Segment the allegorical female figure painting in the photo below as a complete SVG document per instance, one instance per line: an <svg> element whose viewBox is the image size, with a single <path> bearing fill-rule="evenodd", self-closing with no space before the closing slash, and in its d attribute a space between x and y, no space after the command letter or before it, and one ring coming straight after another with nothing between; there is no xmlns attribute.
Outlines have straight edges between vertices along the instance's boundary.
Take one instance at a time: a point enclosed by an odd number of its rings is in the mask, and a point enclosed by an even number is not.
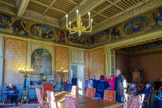
<svg viewBox="0 0 162 108"><path fill-rule="evenodd" d="M52 58L49 52L43 49L39 49L35 50L32 54L31 61L31 65L34 70L33 74L42 74L51 75L52 73Z"/></svg>

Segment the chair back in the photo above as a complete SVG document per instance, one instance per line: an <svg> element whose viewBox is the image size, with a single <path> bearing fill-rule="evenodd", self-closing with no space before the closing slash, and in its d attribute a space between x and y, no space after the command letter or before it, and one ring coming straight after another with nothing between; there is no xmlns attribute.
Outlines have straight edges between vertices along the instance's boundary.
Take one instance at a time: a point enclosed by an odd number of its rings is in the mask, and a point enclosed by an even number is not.
<svg viewBox="0 0 162 108"><path fill-rule="evenodd" d="M90 98L94 98L95 97L96 89L94 88L88 88L86 94L86 96Z"/></svg>
<svg viewBox="0 0 162 108"><path fill-rule="evenodd" d="M57 108L56 101L55 100L55 96L53 91L48 91L47 89L46 93L47 91L47 97L49 104L49 108Z"/></svg>
<svg viewBox="0 0 162 108"><path fill-rule="evenodd" d="M47 89L49 91L53 91L53 84L51 83L42 83L42 90L43 94L46 94Z"/></svg>
<svg viewBox="0 0 162 108"><path fill-rule="evenodd" d="M39 104L43 105L44 104L43 95L41 89L37 88L35 88L37 97Z"/></svg>
<svg viewBox="0 0 162 108"><path fill-rule="evenodd" d="M159 89L159 91L162 91L162 85Z"/></svg>
<svg viewBox="0 0 162 108"><path fill-rule="evenodd" d="M115 102L116 92L115 91L105 90L104 93L104 100L110 101L111 102Z"/></svg>
<svg viewBox="0 0 162 108"><path fill-rule="evenodd" d="M141 95L135 96L129 99L128 103L127 104L127 108L142 108L143 100L144 102L144 96L146 95L142 94Z"/></svg>
<svg viewBox="0 0 162 108"><path fill-rule="evenodd" d="M72 86L72 89L71 94L73 95L77 95L78 93L78 86Z"/></svg>
<svg viewBox="0 0 162 108"><path fill-rule="evenodd" d="M65 96L65 100L66 108L79 108L78 105L77 99L73 97L69 96Z"/></svg>

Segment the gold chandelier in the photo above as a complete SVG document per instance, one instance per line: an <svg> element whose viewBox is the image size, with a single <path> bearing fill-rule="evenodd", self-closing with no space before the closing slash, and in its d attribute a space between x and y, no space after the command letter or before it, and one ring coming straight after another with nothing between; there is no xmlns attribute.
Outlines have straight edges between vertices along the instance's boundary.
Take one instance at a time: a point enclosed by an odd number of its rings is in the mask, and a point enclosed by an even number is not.
<svg viewBox="0 0 162 108"><path fill-rule="evenodd" d="M76 18L77 23L77 27L73 27L72 29L71 25L71 21L68 22L68 14L66 14L66 28L69 30L70 34L78 33L78 34L80 37L83 32L87 33L92 31L92 25L93 19L91 19L90 14L90 12L88 12L89 20L88 26L87 27L83 26L82 21L81 14L79 14L78 8L76 11L77 15L77 20Z"/></svg>

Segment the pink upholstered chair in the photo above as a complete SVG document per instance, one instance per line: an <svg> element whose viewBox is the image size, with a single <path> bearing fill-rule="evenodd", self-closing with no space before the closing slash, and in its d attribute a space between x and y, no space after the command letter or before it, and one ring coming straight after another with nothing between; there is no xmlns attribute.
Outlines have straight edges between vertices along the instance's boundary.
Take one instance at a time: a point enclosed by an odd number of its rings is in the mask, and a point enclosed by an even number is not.
<svg viewBox="0 0 162 108"><path fill-rule="evenodd" d="M43 100L43 95L41 89L37 88L35 88L37 97L39 104L40 107L48 107L50 105L48 103Z"/></svg>
<svg viewBox="0 0 162 108"><path fill-rule="evenodd" d="M74 95L78 95L78 86L72 86L72 89L71 94Z"/></svg>
<svg viewBox="0 0 162 108"><path fill-rule="evenodd" d="M144 94L140 94L142 95L135 96L129 99L128 103L127 104L127 108L142 108L142 106L144 99L145 95Z"/></svg>
<svg viewBox="0 0 162 108"><path fill-rule="evenodd" d="M109 90L105 90L104 93L104 100L110 101L111 102L115 102L116 92L114 91Z"/></svg>
<svg viewBox="0 0 162 108"><path fill-rule="evenodd" d="M42 89L43 95L46 95L46 90L53 91L53 84L51 83L42 83Z"/></svg>
<svg viewBox="0 0 162 108"><path fill-rule="evenodd" d="M57 108L57 105L55 99L54 93L55 92L51 91L46 90L47 94L47 98L49 103L49 108Z"/></svg>
<svg viewBox="0 0 162 108"><path fill-rule="evenodd" d="M77 98L72 97L68 96L65 96L65 98L66 108L79 108L78 105Z"/></svg>
<svg viewBox="0 0 162 108"><path fill-rule="evenodd" d="M88 88L86 94L87 97L94 98L95 97L96 89L94 88Z"/></svg>

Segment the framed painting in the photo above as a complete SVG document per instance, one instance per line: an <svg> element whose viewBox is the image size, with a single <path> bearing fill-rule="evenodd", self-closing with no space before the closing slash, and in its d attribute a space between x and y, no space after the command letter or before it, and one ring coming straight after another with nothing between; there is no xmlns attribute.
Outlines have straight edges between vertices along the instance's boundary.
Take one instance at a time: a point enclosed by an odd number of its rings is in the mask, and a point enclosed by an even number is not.
<svg viewBox="0 0 162 108"><path fill-rule="evenodd" d="M140 16L138 16L136 17L130 20L129 20L122 24L121 30L121 34L124 36L132 36L137 35L143 33L148 30L151 29L151 22L153 22L153 17L152 19L151 15L148 15L144 14Z"/></svg>
<svg viewBox="0 0 162 108"><path fill-rule="evenodd" d="M10 29L11 28L12 18L11 16L8 16L0 13L0 28L5 29Z"/></svg>
<svg viewBox="0 0 162 108"><path fill-rule="evenodd" d="M52 75L52 57L50 53L46 50L42 49L38 49L34 51L33 52L31 56L31 67L32 67L34 71L33 72L34 75L38 75L46 73L44 74L48 75Z"/></svg>
<svg viewBox="0 0 162 108"><path fill-rule="evenodd" d="M132 83L134 83L138 84L143 82L144 80L144 69L133 69L131 72L131 78L132 76L131 80L132 78Z"/></svg>
<svg viewBox="0 0 162 108"><path fill-rule="evenodd" d="M35 24L30 24L30 31L34 38L42 39L49 40L53 40L54 38L54 33L55 33L53 29L47 26L42 24L34 23Z"/></svg>

